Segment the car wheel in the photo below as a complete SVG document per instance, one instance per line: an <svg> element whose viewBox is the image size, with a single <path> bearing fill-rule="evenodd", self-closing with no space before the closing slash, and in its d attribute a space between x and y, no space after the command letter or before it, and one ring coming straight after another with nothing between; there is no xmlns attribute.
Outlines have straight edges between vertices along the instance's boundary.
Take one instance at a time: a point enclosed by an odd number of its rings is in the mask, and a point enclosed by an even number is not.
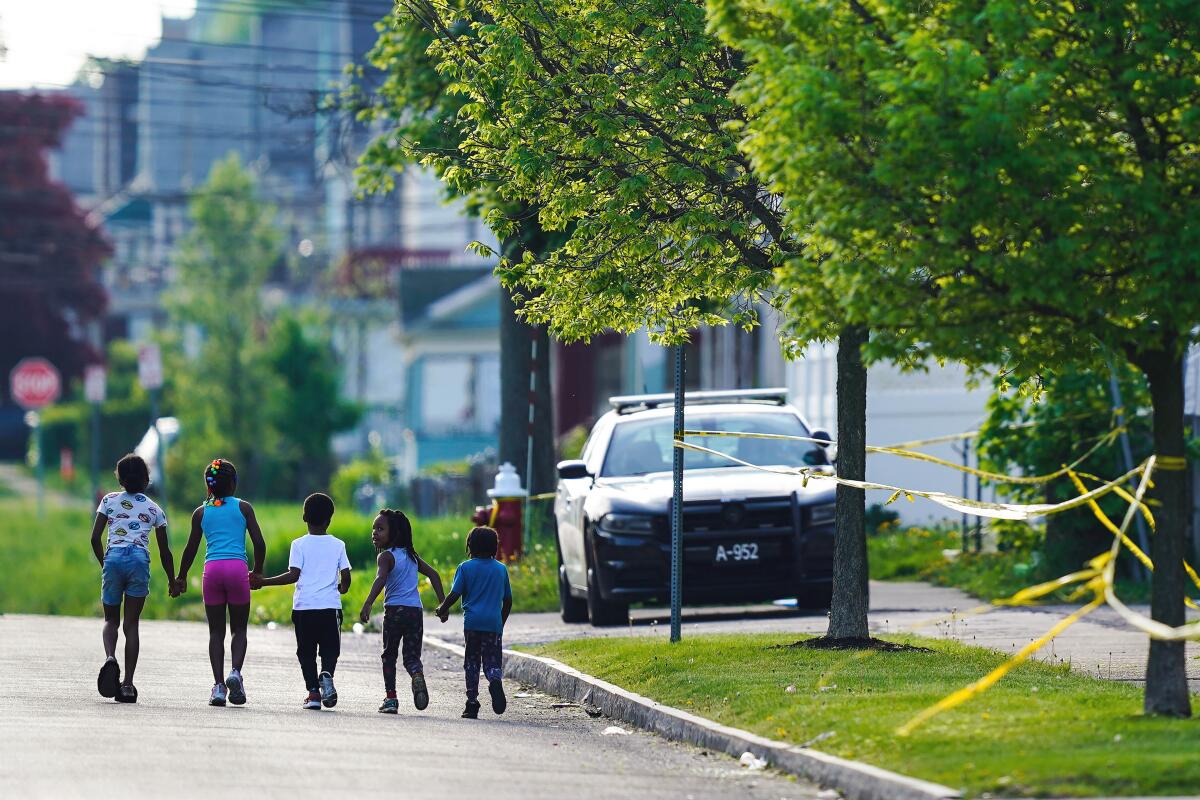
<svg viewBox="0 0 1200 800"><path fill-rule="evenodd" d="M796 598L798 609L825 610L830 609L832 597L832 581L804 587Z"/></svg>
<svg viewBox="0 0 1200 800"><path fill-rule="evenodd" d="M589 618L588 605L586 600L577 598L571 595L565 569L559 558L558 581L561 619L565 623L582 623L587 622Z"/></svg>
<svg viewBox="0 0 1200 800"><path fill-rule="evenodd" d="M587 572L587 601L588 614L592 626L599 627L622 625L629 621L628 604L604 600L600 591L598 577L589 557Z"/></svg>

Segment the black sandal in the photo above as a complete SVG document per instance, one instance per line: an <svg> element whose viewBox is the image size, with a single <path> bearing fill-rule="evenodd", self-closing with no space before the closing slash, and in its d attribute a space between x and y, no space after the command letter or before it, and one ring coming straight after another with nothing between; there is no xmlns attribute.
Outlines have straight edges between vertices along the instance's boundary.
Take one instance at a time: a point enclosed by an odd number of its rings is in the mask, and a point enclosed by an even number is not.
<svg viewBox="0 0 1200 800"><path fill-rule="evenodd" d="M111 698L116 697L120 687L120 669L116 659L110 658L105 661L100 670L97 681L97 686L99 693L102 697Z"/></svg>
<svg viewBox="0 0 1200 800"><path fill-rule="evenodd" d="M124 703L136 703L138 699L138 693L136 687L131 684L122 684L115 698L117 702Z"/></svg>

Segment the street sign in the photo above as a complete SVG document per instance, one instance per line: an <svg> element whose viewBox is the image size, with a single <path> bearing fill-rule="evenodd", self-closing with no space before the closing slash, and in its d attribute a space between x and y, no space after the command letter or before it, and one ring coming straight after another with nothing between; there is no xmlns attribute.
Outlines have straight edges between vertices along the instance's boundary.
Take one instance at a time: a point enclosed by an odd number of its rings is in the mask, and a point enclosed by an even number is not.
<svg viewBox="0 0 1200 800"><path fill-rule="evenodd" d="M141 386L148 391L160 389L163 383L163 375L160 349L157 344L150 343L141 345L138 352L138 375Z"/></svg>
<svg viewBox="0 0 1200 800"><path fill-rule="evenodd" d="M106 398L106 369L101 365L90 365L85 369L84 378L84 392L86 401L93 404L99 404L104 402Z"/></svg>
<svg viewBox="0 0 1200 800"><path fill-rule="evenodd" d="M61 382L58 370L46 359L38 357L25 358L17 364L10 373L10 389L12 398L16 404L27 410L36 410L53 403L58 399L61 389Z"/></svg>

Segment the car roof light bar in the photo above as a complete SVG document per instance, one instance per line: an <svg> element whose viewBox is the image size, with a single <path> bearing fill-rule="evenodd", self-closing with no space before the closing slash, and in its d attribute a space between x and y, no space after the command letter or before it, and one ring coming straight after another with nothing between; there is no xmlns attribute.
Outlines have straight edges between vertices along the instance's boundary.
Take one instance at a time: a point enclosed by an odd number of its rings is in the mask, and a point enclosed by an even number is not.
<svg viewBox="0 0 1200 800"><path fill-rule="evenodd" d="M785 387L758 389L694 391L685 393L685 404L704 404L738 402L753 402L783 405L787 402L788 389ZM620 396L609 397L609 403L619 413L674 405L674 395L670 393Z"/></svg>

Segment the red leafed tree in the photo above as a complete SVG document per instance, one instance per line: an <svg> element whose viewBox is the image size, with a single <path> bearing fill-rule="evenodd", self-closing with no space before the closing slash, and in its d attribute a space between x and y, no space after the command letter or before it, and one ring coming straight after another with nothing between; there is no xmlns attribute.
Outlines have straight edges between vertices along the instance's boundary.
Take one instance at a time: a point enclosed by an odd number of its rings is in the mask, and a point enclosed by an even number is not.
<svg viewBox="0 0 1200 800"><path fill-rule="evenodd" d="M7 379L11 368L23 357L37 355L49 359L66 377L80 374L85 364L99 357L86 341L87 324L104 314L107 298L98 276L99 266L112 250L101 231L78 206L66 187L50 179L46 151L59 146L64 132L83 111L81 104L69 97L9 92L0 94L0 310L0 386L5 387L0 403L8 403Z"/></svg>

